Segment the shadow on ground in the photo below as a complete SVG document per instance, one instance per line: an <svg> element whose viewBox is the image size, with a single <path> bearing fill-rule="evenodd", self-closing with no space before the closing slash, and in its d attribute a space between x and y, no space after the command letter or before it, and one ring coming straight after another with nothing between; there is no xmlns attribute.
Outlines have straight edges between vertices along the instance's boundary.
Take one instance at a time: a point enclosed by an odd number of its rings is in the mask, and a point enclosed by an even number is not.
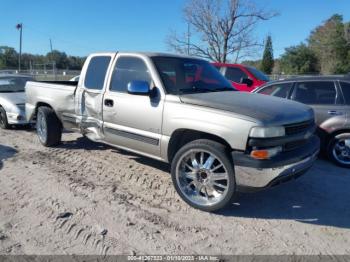
<svg viewBox="0 0 350 262"><path fill-rule="evenodd" d="M306 223L346 228L350 228L350 170L337 167L330 163L322 160L317 160L313 168L303 176L297 180L264 191L248 194L241 194L233 205L218 213L225 216L243 217L267 219L280 219L295 220Z"/></svg>
<svg viewBox="0 0 350 262"><path fill-rule="evenodd" d="M102 143L94 142L84 137L80 137L75 140L70 141L66 141L56 147L67 149L81 149L94 151L95 150L112 150L113 153L117 153L129 156L131 160L132 159L141 164L150 166L156 168L165 172L170 172L170 169L169 164L164 163L150 158L140 156L140 155L110 146Z"/></svg>
<svg viewBox="0 0 350 262"><path fill-rule="evenodd" d="M236 202L222 211L217 213L219 215L237 217L296 220L301 222L319 225L333 226L343 228L350 228L350 170L337 167L329 162L321 159L316 161L315 165L310 171L300 178L270 189L254 193L246 194L240 194ZM59 147L69 149L100 150L105 150L109 149L116 153L127 155L138 163L154 167L165 172L169 172L169 165L155 160L99 143L93 142L81 136L78 140L64 142Z"/></svg>
<svg viewBox="0 0 350 262"><path fill-rule="evenodd" d="M2 145L0 145L0 170L2 169L3 165L3 161L14 156L17 152L17 150L11 147L6 146Z"/></svg>

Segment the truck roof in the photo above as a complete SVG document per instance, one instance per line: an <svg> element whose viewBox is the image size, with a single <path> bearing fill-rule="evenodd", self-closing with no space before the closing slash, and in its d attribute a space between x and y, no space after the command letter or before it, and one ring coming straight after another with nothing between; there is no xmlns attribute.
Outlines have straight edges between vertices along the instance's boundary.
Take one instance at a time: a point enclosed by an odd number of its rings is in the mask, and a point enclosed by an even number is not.
<svg viewBox="0 0 350 262"><path fill-rule="evenodd" d="M138 52L132 51L115 51L113 52L97 52L92 54L92 55L108 53L123 54L135 54L142 55L150 57L172 57L183 58L200 59L200 58L192 56L178 54L174 54L162 52L144 52L136 51Z"/></svg>
<svg viewBox="0 0 350 262"><path fill-rule="evenodd" d="M350 79L350 75L325 75L321 76L321 75L319 76L305 76L293 77L284 79L276 80L270 82L267 84L284 82L305 81L327 81L327 80L331 81L344 80L349 81Z"/></svg>

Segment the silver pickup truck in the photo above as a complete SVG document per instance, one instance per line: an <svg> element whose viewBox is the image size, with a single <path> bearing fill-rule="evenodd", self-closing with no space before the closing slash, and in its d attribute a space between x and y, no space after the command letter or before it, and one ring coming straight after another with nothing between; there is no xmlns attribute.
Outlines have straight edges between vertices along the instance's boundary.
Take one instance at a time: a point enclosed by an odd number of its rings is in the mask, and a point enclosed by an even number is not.
<svg viewBox="0 0 350 262"><path fill-rule="evenodd" d="M319 139L314 135L315 127L313 110L308 106L295 102L257 94L236 92L227 80L209 63L200 59L166 54L146 53L118 53L95 53L88 57L82 70L79 82L28 82L26 86L26 118L37 122L37 132L40 142L45 146L54 146L60 143L63 129L77 130L90 139L108 144L171 164L171 174L175 188L184 201L196 208L206 211L214 211L226 206L237 192L270 187L299 176L311 167L319 151Z"/></svg>

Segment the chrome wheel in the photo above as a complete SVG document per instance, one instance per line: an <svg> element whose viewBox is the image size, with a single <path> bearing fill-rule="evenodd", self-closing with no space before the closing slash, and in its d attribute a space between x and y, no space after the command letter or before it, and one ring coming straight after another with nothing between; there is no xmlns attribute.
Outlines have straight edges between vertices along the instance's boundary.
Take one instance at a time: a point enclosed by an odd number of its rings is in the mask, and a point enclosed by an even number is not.
<svg viewBox="0 0 350 262"><path fill-rule="evenodd" d="M37 117L37 133L39 138L42 143L45 143L47 138L47 125L46 120L44 114L40 111L39 110Z"/></svg>
<svg viewBox="0 0 350 262"><path fill-rule="evenodd" d="M332 152L333 153L333 157L340 163L345 165L349 165L350 163L350 138L346 139L341 139L337 141L334 145Z"/></svg>
<svg viewBox="0 0 350 262"><path fill-rule="evenodd" d="M209 206L217 204L224 199L228 192L229 182L229 175L226 168L221 160L217 156L210 152L203 150L197 150L193 149L186 152L180 157L176 167L176 181L180 190L189 201L200 206Z"/></svg>

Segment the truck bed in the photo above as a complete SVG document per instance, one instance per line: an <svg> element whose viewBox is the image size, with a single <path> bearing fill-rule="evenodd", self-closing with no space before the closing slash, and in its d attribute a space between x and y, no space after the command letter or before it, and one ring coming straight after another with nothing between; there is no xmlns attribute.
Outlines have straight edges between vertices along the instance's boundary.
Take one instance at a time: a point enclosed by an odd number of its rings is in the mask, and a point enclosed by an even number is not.
<svg viewBox="0 0 350 262"><path fill-rule="evenodd" d="M71 116L75 115L75 106L74 99L77 86L77 82L69 81L50 81L34 82L30 81L26 83L25 91L26 89L26 118L31 120L35 118L35 109L38 104L46 104L54 109L57 115L61 120L63 116Z"/></svg>

